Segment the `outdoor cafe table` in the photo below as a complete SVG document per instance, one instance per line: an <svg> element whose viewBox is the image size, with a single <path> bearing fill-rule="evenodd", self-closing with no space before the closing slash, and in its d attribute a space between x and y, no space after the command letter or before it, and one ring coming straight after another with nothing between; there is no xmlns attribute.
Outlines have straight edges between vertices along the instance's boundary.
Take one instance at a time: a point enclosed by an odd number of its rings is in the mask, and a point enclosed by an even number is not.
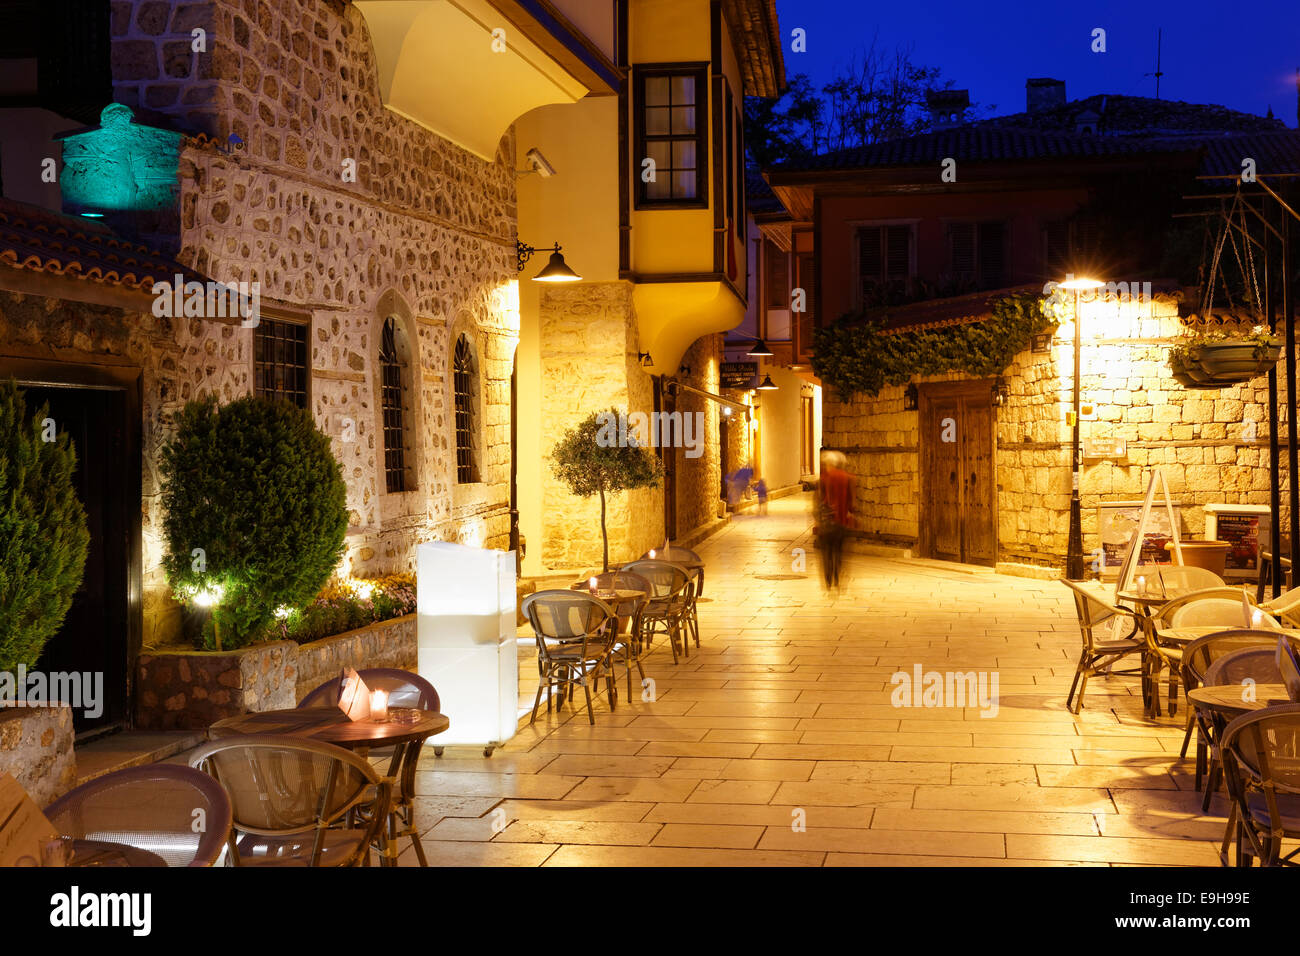
<svg viewBox="0 0 1300 956"><path fill-rule="evenodd" d="M414 776L420 747L428 737L446 730L451 721L439 712L402 708L415 719L408 721L390 719L382 722L371 719L352 721L340 709L308 707L251 713L226 718L211 725L208 735L213 739L237 735L254 734L289 735L321 741L357 751L362 757L372 749L394 747L387 775L398 780L401 794L407 800L414 795ZM396 818L390 813L381 865L395 866L397 854Z"/></svg>

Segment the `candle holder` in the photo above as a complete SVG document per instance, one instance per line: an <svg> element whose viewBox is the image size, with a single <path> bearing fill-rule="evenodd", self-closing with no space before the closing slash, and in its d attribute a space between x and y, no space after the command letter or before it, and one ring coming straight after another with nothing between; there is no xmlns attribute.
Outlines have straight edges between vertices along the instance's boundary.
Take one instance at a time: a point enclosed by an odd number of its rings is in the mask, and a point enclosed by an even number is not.
<svg viewBox="0 0 1300 956"><path fill-rule="evenodd" d="M371 704L370 708L372 720L377 723L383 723L388 722L389 718L388 701L388 693L383 690L375 690L371 692Z"/></svg>

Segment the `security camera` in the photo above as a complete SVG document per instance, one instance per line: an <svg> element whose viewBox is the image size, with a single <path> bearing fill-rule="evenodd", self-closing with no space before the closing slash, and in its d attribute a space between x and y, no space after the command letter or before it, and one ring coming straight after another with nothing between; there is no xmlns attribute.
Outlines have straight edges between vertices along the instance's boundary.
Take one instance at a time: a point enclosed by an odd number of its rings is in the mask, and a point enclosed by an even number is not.
<svg viewBox="0 0 1300 956"><path fill-rule="evenodd" d="M547 160L537 148L532 148L526 153L526 157L533 171L537 172L542 178L548 178L555 174L555 169Z"/></svg>

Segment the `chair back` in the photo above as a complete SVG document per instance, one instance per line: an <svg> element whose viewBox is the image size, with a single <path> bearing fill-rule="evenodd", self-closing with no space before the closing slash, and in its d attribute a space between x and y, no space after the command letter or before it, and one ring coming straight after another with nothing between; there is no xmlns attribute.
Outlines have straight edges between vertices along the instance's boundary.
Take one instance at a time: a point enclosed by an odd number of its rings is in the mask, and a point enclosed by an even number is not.
<svg viewBox="0 0 1300 956"><path fill-rule="evenodd" d="M650 596L652 602L670 602L680 598L690 583L690 572L680 565L671 562L655 559L657 560L640 560L624 566L623 570L637 574L649 583L651 588Z"/></svg>
<svg viewBox="0 0 1300 956"><path fill-rule="evenodd" d="M1176 593L1226 586L1225 580L1210 570L1194 566L1180 565L1158 566L1155 570L1155 578L1165 589L1166 593Z"/></svg>
<svg viewBox="0 0 1300 956"><path fill-rule="evenodd" d="M561 641L576 641L591 637L600 631L607 621L615 616L611 606L584 590L550 589L526 595L521 607L538 637Z"/></svg>
<svg viewBox="0 0 1300 956"><path fill-rule="evenodd" d="M1278 641L1275 655L1275 662L1282 680L1287 689L1288 696L1292 703L1300 703L1300 657L1293 643L1285 637L1280 637Z"/></svg>
<svg viewBox="0 0 1300 956"><path fill-rule="evenodd" d="M440 711L440 696L430 682L416 673L394 668L367 668L358 671L359 676L370 690L385 690L388 694L388 703L390 707ZM336 676L313 690L297 704L298 708L333 708L338 706L341 691L342 677Z"/></svg>
<svg viewBox="0 0 1300 956"><path fill-rule="evenodd" d="M197 770L175 764L157 763L108 773L72 790L43 811L58 832L64 837L113 842L148 849L164 859L169 866L205 867L213 865L221 854L232 824L231 800L217 781ZM202 819L201 832L195 832L195 822Z"/></svg>
<svg viewBox="0 0 1300 956"><path fill-rule="evenodd" d="M1225 586L1202 589L1173 597L1153 612L1152 616L1157 630L1173 626L1172 617L1184 606L1204 600L1211 599L1236 602L1237 614L1226 626L1241 628L1247 627L1242 601L1243 591L1239 588Z"/></svg>
<svg viewBox="0 0 1300 956"><path fill-rule="evenodd" d="M1171 627L1218 626L1278 630L1277 622L1267 613L1252 607L1249 613L1239 595L1235 600L1211 597L1186 603L1175 609L1167 618Z"/></svg>
<svg viewBox="0 0 1300 956"><path fill-rule="evenodd" d="M1221 733L1220 742L1221 751L1232 759L1224 759L1224 768L1230 794L1242 805L1245 801L1247 781L1263 791L1273 826L1280 827L1283 821L1275 799L1276 794L1300 794L1300 704L1285 704L1245 713L1229 722ZM1250 809L1245 808L1245 819L1250 820ZM1248 781L1240 776L1240 771L1244 771Z"/></svg>
<svg viewBox="0 0 1300 956"><path fill-rule="evenodd" d="M1180 669L1185 690L1191 690L1210 683L1207 674L1215 662L1226 655L1242 650L1274 647L1277 635L1273 631L1238 628L1225 630L1200 637L1188 643L1183 650L1182 661Z"/></svg>
<svg viewBox="0 0 1300 956"><path fill-rule="evenodd" d="M283 836L324 831L359 806L372 806L365 816L367 836L360 841L354 857L366 849L386 820L391 792L391 778L381 777L368 761L342 747L306 738L275 735L242 735L218 739L196 749L190 756L190 766L206 771L222 785L230 797L234 826L238 831L265 836ZM317 865L320 851L319 838L310 865Z"/></svg>
<svg viewBox="0 0 1300 956"><path fill-rule="evenodd" d="M1120 622L1131 631L1136 625L1137 619L1135 613L1128 609L1117 606L1107 601L1096 591L1076 582L1061 580L1071 591L1075 602L1076 612L1082 638L1085 646L1089 651L1093 650L1097 641L1113 636L1100 632L1101 626L1109 622ZM1125 635L1113 635L1120 638Z"/></svg>
<svg viewBox="0 0 1300 956"><path fill-rule="evenodd" d="M641 560L661 560L671 562L687 562L702 563L700 556L692 550L684 547L676 546L671 546L661 549L656 549L652 558L649 551L641 556Z"/></svg>
<svg viewBox="0 0 1300 956"><path fill-rule="evenodd" d="M644 597L635 601L620 601L612 600L608 603L617 604L616 613L625 613L626 608L630 607L634 608L634 613L649 602L653 590L649 581L638 574L624 570L619 570L590 575L588 579L595 577L597 584L597 588L603 590L634 590L644 592Z"/></svg>
<svg viewBox="0 0 1300 956"><path fill-rule="evenodd" d="M1205 674L1206 686L1240 685L1249 681L1255 684L1275 684L1283 682L1276 663L1276 646L1268 645L1237 650L1223 655L1213 662Z"/></svg>

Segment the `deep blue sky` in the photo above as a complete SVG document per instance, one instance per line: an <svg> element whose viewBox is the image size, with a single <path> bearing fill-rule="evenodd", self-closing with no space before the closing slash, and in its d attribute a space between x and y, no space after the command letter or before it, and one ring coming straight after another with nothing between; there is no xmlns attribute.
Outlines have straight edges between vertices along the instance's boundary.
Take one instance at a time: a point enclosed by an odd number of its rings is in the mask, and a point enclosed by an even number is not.
<svg viewBox="0 0 1300 956"><path fill-rule="evenodd" d="M1065 81L1068 100L1103 93L1153 96L1155 71L1157 28L1163 28L1161 98L1217 104L1263 116L1271 104L1274 114L1294 129L1297 123L1295 69L1300 66L1300 0L1095 0L1085 3L1039 0L777 0L788 75L806 71L820 85L875 37L881 50L911 46L914 62L937 68L982 107L997 104L992 116L1024 111L1026 78L1053 77ZM807 53L791 53L791 30L797 26L807 30ZM1106 29L1106 54L1090 52L1094 27Z"/></svg>

